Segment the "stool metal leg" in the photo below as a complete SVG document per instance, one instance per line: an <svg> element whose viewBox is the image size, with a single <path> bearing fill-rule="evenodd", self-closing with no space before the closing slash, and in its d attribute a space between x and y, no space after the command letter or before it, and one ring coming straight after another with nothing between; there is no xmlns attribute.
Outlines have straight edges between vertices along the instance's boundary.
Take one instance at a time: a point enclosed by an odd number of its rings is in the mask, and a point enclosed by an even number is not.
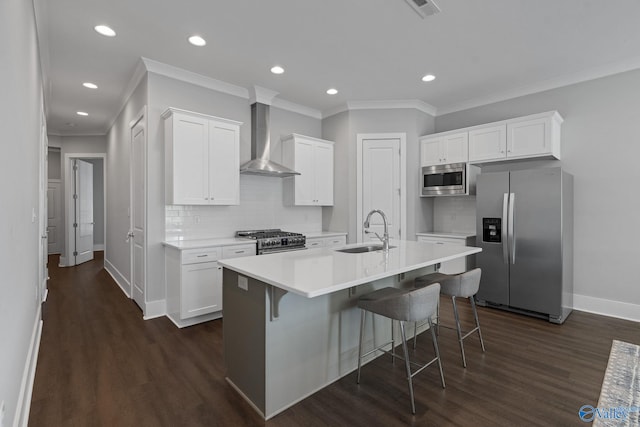
<svg viewBox="0 0 640 427"><path fill-rule="evenodd" d="M481 345L482 351L485 352L485 348L481 331L477 312L476 305L474 298L474 296L471 296L470 299L471 305L475 320L476 326L480 341Z"/></svg>
<svg viewBox="0 0 640 427"><path fill-rule="evenodd" d="M405 326L403 321L399 321L400 325L400 329L403 348L405 364L410 394L412 413L415 414L415 408L414 395L412 381L412 373L411 373L409 357L405 331Z"/></svg>
<svg viewBox="0 0 640 427"><path fill-rule="evenodd" d="M392 318L391 320L391 344L392 360L392 364L395 364L395 341L394 322Z"/></svg>
<svg viewBox="0 0 640 427"><path fill-rule="evenodd" d="M458 311L457 309L456 298L455 296L452 296L452 301L455 319L456 325L457 334L462 356L463 365L466 369L466 360L464 350L463 340L460 323Z"/></svg>
<svg viewBox="0 0 640 427"><path fill-rule="evenodd" d="M365 310L361 310L361 316L360 333L359 340L358 359L358 363L357 382L359 385L360 381L361 366L362 356L362 349L364 333L365 325L365 314L366 314Z"/></svg>
<svg viewBox="0 0 640 427"><path fill-rule="evenodd" d="M435 329L433 323L431 319L428 319L428 321L431 332L433 343L434 349L438 363L439 368L440 372L442 387L445 388L445 383L442 365L439 350L436 333L434 329Z"/></svg>

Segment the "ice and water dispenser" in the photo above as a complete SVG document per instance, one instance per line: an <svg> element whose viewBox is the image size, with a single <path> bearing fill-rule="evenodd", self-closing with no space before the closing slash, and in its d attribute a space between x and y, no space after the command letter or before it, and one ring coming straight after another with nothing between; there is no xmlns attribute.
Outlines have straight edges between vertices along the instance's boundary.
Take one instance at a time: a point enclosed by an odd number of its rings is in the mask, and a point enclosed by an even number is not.
<svg viewBox="0 0 640 427"><path fill-rule="evenodd" d="M502 229L501 231L502 223L501 225L502 219L500 218L482 218L483 242L494 243L501 243Z"/></svg>

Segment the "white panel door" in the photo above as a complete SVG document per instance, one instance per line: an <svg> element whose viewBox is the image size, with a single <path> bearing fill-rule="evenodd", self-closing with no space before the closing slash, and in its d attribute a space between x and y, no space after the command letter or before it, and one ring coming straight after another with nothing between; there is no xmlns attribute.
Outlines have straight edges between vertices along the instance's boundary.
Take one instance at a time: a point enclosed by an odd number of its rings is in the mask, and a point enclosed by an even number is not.
<svg viewBox="0 0 640 427"><path fill-rule="evenodd" d="M421 140L421 166L426 166L437 165L443 163L442 142L442 138L429 138Z"/></svg>
<svg viewBox="0 0 640 427"><path fill-rule="evenodd" d="M295 197L296 205L314 205L315 195L314 160L314 142L303 140L295 141L295 170L300 173L295 179Z"/></svg>
<svg viewBox="0 0 640 427"><path fill-rule="evenodd" d="M183 272L181 294L181 318L184 319L214 312L222 310L222 267L216 262L205 263L186 265L181 268Z"/></svg>
<svg viewBox="0 0 640 427"><path fill-rule="evenodd" d="M63 204L62 197L62 185L60 180L49 180L47 190L47 225L48 247L48 254L57 254L61 253L62 246L61 244L63 237L62 230L63 212L62 208Z"/></svg>
<svg viewBox="0 0 640 427"><path fill-rule="evenodd" d="M497 160L506 158L506 124L494 126L489 126L469 131L469 138L468 142L469 148L469 162L488 160Z"/></svg>
<svg viewBox="0 0 640 427"><path fill-rule="evenodd" d="M369 212L374 209L382 210L387 215L389 236L393 239L400 239L400 141L396 139L363 139L362 164L362 214L364 219ZM381 215L375 214L371 218L369 230L377 232L382 237L384 230ZM363 240L378 240L373 233L363 235Z"/></svg>
<svg viewBox="0 0 640 427"><path fill-rule="evenodd" d="M144 312L145 308L146 254L145 236L146 232L146 219L145 209L146 205L145 178L145 147L146 143L144 119L141 118L131 130L131 203L130 207L131 223L131 267L132 297L136 303Z"/></svg>
<svg viewBox="0 0 640 427"><path fill-rule="evenodd" d="M209 127L209 203L219 205L235 205L239 204L239 153L238 147L239 141L238 127L210 121Z"/></svg>
<svg viewBox="0 0 640 427"><path fill-rule="evenodd" d="M448 135L443 138L442 148L444 160L445 163L467 163L469 158L468 153L468 131L456 134Z"/></svg>
<svg viewBox="0 0 640 427"><path fill-rule="evenodd" d="M329 205L333 205L333 190L334 179L333 156L334 152L333 145L325 144L316 144L314 149L315 171L315 186L316 192L315 199L317 204L326 206Z"/></svg>
<svg viewBox="0 0 640 427"><path fill-rule="evenodd" d="M75 265L79 264L93 259L94 231L93 198L93 166L91 163L77 159L74 166L75 174L75 219L74 223L75 233Z"/></svg>
<svg viewBox="0 0 640 427"><path fill-rule="evenodd" d="M174 199L174 204L209 204L209 141L208 132L209 120L202 118L176 114L174 125L174 135L173 139L175 146L173 151L174 161L173 171Z"/></svg>
<svg viewBox="0 0 640 427"><path fill-rule="evenodd" d="M551 148L550 143L551 139L548 125L549 121L547 117L541 119L524 121L507 124L507 153L508 157L525 157L551 153Z"/></svg>

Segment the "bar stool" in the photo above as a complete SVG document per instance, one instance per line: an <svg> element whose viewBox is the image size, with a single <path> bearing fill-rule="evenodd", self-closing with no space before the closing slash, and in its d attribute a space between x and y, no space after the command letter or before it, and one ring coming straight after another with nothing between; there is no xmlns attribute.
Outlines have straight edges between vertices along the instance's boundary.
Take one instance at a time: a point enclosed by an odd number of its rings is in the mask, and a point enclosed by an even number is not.
<svg viewBox="0 0 640 427"><path fill-rule="evenodd" d="M435 313L438 302L440 290L440 285L436 283L417 289L401 289L389 287L380 289L363 296L358 300L358 307L362 309L359 341L357 382L359 385L362 358L376 351L382 351L392 355L392 361L397 357L404 360L410 395L412 413L415 414L415 405L412 378L421 371L433 363L437 361L439 367L442 386L445 389L445 381L436 336L431 318ZM392 341L376 347L363 355L362 348L365 325L366 311L374 313L391 319L392 329L394 320L399 320L404 358L395 354L394 339L392 331ZM426 319L429 323L432 335L435 357L423 366L409 360L405 328L405 322L415 322ZM416 371L412 373L410 364L419 367ZM391 351L386 350L382 347L392 344Z"/></svg>
<svg viewBox="0 0 640 427"><path fill-rule="evenodd" d="M459 344L461 351L463 365L466 369L466 359L464 349L463 340L475 332L479 333L478 334L482 350L484 353L485 349L478 317L474 296L478 292L481 275L481 269L477 268L463 273L453 275L449 275L441 273L436 273L420 277L415 279L414 284L415 288L422 288L436 282L440 283L441 287L440 294L452 296L452 302ZM461 329L460 321L456 302L456 298L469 298L475 321L475 327L464 335ZM439 309L438 307L437 327L440 328ZM414 349L416 345L416 338L414 330ZM415 329L417 330L417 324Z"/></svg>

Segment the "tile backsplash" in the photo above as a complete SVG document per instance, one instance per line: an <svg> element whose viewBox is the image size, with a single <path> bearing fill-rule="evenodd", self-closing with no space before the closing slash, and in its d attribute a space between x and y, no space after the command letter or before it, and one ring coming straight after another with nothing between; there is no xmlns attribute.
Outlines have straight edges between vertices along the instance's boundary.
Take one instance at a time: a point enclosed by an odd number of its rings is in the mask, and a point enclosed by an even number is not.
<svg viewBox="0 0 640 427"><path fill-rule="evenodd" d="M463 232L475 232L476 228L476 200L475 196L461 196L459 197L436 197L434 201L434 231Z"/></svg>
<svg viewBox="0 0 640 427"><path fill-rule="evenodd" d="M249 229L280 228L290 231L308 233L322 231L322 207L305 207L301 206L289 207L283 205L283 182L282 178L240 175L240 205L234 206L194 206L166 205L165 210L165 218L166 240L171 240L233 237L236 230Z"/></svg>

